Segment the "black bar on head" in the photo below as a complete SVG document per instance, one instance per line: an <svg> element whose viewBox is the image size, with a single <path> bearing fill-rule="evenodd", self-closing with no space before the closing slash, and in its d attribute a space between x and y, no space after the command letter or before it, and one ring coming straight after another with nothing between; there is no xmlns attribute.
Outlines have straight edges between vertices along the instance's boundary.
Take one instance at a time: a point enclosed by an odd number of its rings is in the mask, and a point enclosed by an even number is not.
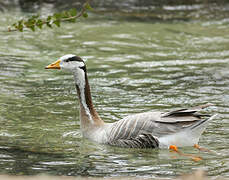
<svg viewBox="0 0 229 180"><path fill-rule="evenodd" d="M66 62L73 61L85 62L78 56L74 56L72 57L67 59Z"/></svg>

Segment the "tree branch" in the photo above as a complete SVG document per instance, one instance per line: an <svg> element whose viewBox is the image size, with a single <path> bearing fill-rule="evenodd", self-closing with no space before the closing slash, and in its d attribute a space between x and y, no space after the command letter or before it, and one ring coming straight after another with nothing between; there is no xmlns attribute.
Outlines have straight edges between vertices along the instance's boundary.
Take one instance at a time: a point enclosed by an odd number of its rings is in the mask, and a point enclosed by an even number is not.
<svg viewBox="0 0 229 180"><path fill-rule="evenodd" d="M54 24L58 27L60 27L60 23L66 21L75 22L76 19L81 17L82 16L86 18L88 17L87 11L92 9L89 3L90 3L90 0L86 0L86 1L82 6L81 10L77 15L77 11L75 8L68 10L70 11L66 11L59 13L54 13L54 14L49 16L46 18L41 19L39 15L37 15L33 16L26 20L22 19L8 27L8 32L17 31L23 32L25 28L30 29L34 32L37 27L41 29L42 29L43 25L45 25L49 27L50 28L52 28L53 23Z"/></svg>

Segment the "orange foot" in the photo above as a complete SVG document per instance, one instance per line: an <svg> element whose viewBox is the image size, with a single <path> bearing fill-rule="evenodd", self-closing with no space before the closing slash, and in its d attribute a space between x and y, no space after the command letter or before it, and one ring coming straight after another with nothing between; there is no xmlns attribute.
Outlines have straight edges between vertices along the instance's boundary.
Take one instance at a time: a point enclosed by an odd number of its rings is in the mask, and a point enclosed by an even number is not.
<svg viewBox="0 0 229 180"><path fill-rule="evenodd" d="M169 149L172 150L176 151L174 152L179 152L177 146L173 145L170 145Z"/></svg>
<svg viewBox="0 0 229 180"><path fill-rule="evenodd" d="M207 152L211 152L211 151L205 148L201 148L198 144L194 144L194 148L198 149L198 150Z"/></svg>
<svg viewBox="0 0 229 180"><path fill-rule="evenodd" d="M172 150L182 156L186 156L191 158L192 160L197 162L201 160L202 160L202 158L197 156L195 156L191 154L186 154L179 151L177 146L173 145L171 145L170 144L169 149Z"/></svg>

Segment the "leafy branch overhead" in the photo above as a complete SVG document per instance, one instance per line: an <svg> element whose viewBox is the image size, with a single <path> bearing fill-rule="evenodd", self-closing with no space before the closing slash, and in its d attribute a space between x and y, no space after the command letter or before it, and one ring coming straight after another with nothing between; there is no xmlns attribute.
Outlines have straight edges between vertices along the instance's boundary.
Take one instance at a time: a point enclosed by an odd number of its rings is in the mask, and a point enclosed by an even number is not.
<svg viewBox="0 0 229 180"><path fill-rule="evenodd" d="M45 26L52 28L54 24L55 25L58 27L60 27L61 22L67 21L70 22L75 22L77 18L82 17L80 16L87 18L88 16L87 11L92 10L92 9L88 1L87 2L83 4L81 11L78 14L76 8L71 9L68 11L64 11L60 13L54 13L53 15L49 15L49 16L45 18L41 18L40 15L35 15L26 20L22 19L8 27L8 31L18 31L23 32L23 30L27 28L33 30L31 31L35 31L37 27L38 28L41 29Z"/></svg>

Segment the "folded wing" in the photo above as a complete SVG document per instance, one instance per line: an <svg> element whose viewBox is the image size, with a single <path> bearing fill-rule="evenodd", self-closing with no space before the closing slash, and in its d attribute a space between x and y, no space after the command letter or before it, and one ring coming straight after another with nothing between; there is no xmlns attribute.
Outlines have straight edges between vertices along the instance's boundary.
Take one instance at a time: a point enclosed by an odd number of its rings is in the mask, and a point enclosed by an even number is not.
<svg viewBox="0 0 229 180"><path fill-rule="evenodd" d="M173 134L181 131L194 125L199 121L203 121L210 117L210 115L204 114L199 113L200 110L207 107L212 104L206 104L188 109L181 109L165 113L159 112L147 112L129 116L113 124L109 133L109 144L124 147L138 147L140 148L144 146L149 147L157 147L157 138Z"/></svg>

